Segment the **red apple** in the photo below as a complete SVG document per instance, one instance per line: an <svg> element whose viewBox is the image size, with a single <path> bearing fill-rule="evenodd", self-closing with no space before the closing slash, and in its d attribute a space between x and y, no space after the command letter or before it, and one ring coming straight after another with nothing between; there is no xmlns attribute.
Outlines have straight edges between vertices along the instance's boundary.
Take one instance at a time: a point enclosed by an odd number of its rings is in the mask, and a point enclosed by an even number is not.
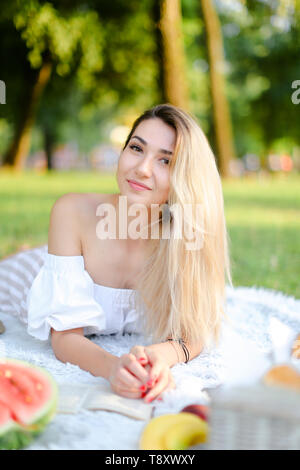
<svg viewBox="0 0 300 470"><path fill-rule="evenodd" d="M205 405L196 404L192 404L185 407L180 411L183 412L188 412L194 414L198 416L202 419L206 421L210 420L209 419L210 412L210 408L209 407Z"/></svg>

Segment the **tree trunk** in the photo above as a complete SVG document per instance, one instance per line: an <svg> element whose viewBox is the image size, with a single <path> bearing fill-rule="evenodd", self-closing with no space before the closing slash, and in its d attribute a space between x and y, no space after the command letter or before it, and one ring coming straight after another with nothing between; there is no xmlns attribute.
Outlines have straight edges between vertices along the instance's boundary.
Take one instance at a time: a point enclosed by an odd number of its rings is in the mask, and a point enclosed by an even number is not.
<svg viewBox="0 0 300 470"><path fill-rule="evenodd" d="M229 177L229 164L230 160L236 158L233 137L231 120L229 106L226 96L225 89L224 66L225 65L222 34L219 19L212 0L201 0L202 9L206 33L208 54L213 114L217 151L217 160L220 173L223 177Z"/></svg>
<svg viewBox="0 0 300 470"><path fill-rule="evenodd" d="M52 158L53 154L54 140L52 132L46 127L45 126L43 130L44 138L44 147L46 156L47 164L47 169L52 171L53 167Z"/></svg>
<svg viewBox="0 0 300 470"><path fill-rule="evenodd" d="M162 36L163 51L162 52L163 56L164 86L164 94L168 102L183 109L188 110L189 106L188 95L188 87L185 72L185 58L183 40L181 28L181 9L180 0L161 0L160 16L161 16L159 25Z"/></svg>
<svg viewBox="0 0 300 470"><path fill-rule="evenodd" d="M157 89L160 97L159 102L163 103L168 101L166 94L166 87L165 82L164 71L163 42L162 33L160 28L161 10L161 1L159 0L153 2L152 12L152 16L154 24L154 33L156 40L156 62L158 66Z"/></svg>
<svg viewBox="0 0 300 470"><path fill-rule="evenodd" d="M30 148L31 135L37 109L41 96L50 77L51 73L52 65L49 60L45 60L42 66L37 73L36 79L33 84L32 88L30 92L28 102L25 104L23 116L16 130L15 136L12 143L4 157L3 166L11 167L18 172L24 168L26 159Z"/></svg>

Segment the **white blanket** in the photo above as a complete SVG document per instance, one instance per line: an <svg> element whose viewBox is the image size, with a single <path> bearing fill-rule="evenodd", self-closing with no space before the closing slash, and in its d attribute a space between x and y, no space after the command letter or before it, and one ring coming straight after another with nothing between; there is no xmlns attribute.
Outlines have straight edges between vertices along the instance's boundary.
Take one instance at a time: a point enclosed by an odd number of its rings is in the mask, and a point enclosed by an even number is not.
<svg viewBox="0 0 300 470"><path fill-rule="evenodd" d="M285 295L279 292L258 288L249 288L239 287L234 289L227 287L227 297L226 312L232 321L232 326L224 326L220 346L210 353L203 351L198 357L186 364L178 364L171 369L177 388L164 394L163 401L145 405L152 408L152 416L178 412L185 406L192 403L209 404L209 389L219 386L244 385L257 381L273 361L282 361L289 355L292 342L300 331L300 300ZM138 449L139 438L147 420L140 420L110 411L94 411L81 408L76 414L58 413L42 434L27 448L31 450L73 449L108 450ZM14 317L0 312L0 318L7 329L0 337L0 357L9 357L24 360L47 369L61 386L72 384L102 384L105 388L108 384L105 379L97 378L73 365L62 363L55 358L50 342L41 342L28 335L23 325ZM120 356L136 344L150 344L144 337L128 334L123 336L117 335L93 337L94 341L113 354Z"/></svg>

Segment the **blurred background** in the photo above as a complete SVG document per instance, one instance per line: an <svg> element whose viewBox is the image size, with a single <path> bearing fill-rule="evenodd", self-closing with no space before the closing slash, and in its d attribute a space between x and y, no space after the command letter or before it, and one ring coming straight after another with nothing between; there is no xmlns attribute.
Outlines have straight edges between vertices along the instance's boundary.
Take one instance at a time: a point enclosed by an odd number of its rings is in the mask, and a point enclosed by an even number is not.
<svg viewBox="0 0 300 470"><path fill-rule="evenodd" d="M19 1L11 0L1 2L0 21L1 40L0 49L0 259L18 251L46 243L50 211L55 200L66 192L118 192L115 173L120 152L134 119L146 109L160 103L168 102L181 107L195 116L207 136L215 154L223 185L234 285L258 286L279 290L300 299L300 49L300 0L101 0Z"/></svg>

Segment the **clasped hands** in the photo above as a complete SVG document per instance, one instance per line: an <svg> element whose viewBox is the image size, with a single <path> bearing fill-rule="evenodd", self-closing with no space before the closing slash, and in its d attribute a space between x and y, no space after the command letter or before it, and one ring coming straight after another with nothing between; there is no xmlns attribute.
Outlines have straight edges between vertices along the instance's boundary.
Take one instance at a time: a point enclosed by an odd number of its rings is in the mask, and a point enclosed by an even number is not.
<svg viewBox="0 0 300 470"><path fill-rule="evenodd" d="M175 388L175 383L168 365L161 355L147 347L141 346L135 346L130 349L130 352L121 356L114 362L109 378L109 380L112 390L119 395L129 398L143 398L146 403L148 403L155 399L161 400L161 394L165 391L169 389Z"/></svg>

